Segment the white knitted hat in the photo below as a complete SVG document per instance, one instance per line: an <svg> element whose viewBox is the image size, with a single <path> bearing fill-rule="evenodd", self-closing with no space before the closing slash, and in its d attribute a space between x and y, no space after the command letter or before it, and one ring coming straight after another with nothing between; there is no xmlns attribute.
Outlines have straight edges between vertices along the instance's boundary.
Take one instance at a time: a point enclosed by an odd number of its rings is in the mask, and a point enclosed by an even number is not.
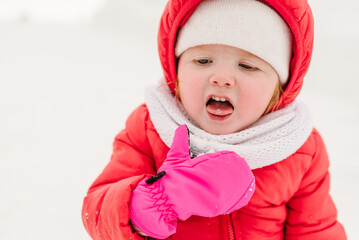
<svg viewBox="0 0 359 240"><path fill-rule="evenodd" d="M269 63L275 69L279 76L281 83L285 84L288 79L292 52L292 35L290 29L282 18L272 9L268 6L256 0L205 0L201 2L185 24L180 30L178 34L175 52L177 58L187 49L195 46L209 44L220 44L232 46L245 50L259 57Z"/></svg>

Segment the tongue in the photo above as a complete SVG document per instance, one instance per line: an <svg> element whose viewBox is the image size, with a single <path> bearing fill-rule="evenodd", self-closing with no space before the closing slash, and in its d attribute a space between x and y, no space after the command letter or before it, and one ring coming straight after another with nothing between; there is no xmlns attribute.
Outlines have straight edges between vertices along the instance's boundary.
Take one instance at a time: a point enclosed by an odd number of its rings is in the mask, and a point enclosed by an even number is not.
<svg viewBox="0 0 359 240"><path fill-rule="evenodd" d="M227 101L223 102L215 101L210 101L206 108L208 112L214 115L221 116L229 115L229 114L233 113L233 108L231 104Z"/></svg>

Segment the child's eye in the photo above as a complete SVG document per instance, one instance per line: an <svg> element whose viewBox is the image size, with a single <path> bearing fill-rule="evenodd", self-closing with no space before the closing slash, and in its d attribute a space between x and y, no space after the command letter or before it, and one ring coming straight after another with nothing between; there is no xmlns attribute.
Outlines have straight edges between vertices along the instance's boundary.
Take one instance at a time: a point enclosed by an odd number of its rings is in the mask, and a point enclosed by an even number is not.
<svg viewBox="0 0 359 240"><path fill-rule="evenodd" d="M212 63L212 61L208 59L196 59L195 62L202 65L210 63Z"/></svg>
<svg viewBox="0 0 359 240"><path fill-rule="evenodd" d="M247 64L239 64L240 67L246 70L254 70L257 68L252 66L251 66Z"/></svg>

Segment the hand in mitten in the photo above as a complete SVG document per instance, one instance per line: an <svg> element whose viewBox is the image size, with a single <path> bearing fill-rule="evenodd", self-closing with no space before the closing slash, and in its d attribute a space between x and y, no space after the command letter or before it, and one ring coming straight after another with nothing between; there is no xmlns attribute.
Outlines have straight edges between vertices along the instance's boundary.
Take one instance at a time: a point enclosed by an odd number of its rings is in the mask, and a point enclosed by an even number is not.
<svg viewBox="0 0 359 240"><path fill-rule="evenodd" d="M150 178L146 178L139 183L133 191L130 205L132 222L136 226L145 234L155 238L163 239L168 237L176 232L177 218L181 220L186 220L192 215L207 217L212 217L233 212L246 205L253 194L255 186L254 181L254 177L246 161L233 151L222 151L214 153L210 153L193 158L190 158L188 129L184 124L177 128L171 148L164 163L158 170L158 174Z"/></svg>

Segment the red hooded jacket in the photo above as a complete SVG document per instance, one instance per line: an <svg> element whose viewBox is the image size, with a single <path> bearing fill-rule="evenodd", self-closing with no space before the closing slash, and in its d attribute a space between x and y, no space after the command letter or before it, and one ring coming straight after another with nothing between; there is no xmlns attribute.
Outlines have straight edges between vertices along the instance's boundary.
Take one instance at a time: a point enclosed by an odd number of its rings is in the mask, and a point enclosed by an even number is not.
<svg viewBox="0 0 359 240"><path fill-rule="evenodd" d="M238 239L255 240L278 240L282 239L291 240L339 240L346 239L345 232L341 224L337 222L337 214L335 206L329 194L329 161L323 141L315 128L305 143L296 153L276 164L253 170L256 180L256 190L248 205L233 213L212 218L206 218L194 216L183 222L178 223L177 232L168 239L197 240ZM85 228L93 239L117 240L124 239L142 239L138 234L133 232L129 222L130 217L129 206L132 191L140 180L148 176L154 175L163 162L169 149L162 141L152 123L146 105L141 105L129 117L126 123L126 128L116 136L111 160L101 174L91 186L84 200L82 212L82 217ZM302 85L304 76L308 69L311 57L313 44L313 19L311 11L305 0L264 0L282 16L292 30L294 39L293 48L293 57L291 65L290 80L278 106L282 108L292 102L298 94ZM179 27L183 25L201 0L170 0L166 7L161 20L158 38L159 52L166 82L171 83L176 79L176 64L174 54L175 39ZM174 90L175 84L169 84L170 89Z"/></svg>

